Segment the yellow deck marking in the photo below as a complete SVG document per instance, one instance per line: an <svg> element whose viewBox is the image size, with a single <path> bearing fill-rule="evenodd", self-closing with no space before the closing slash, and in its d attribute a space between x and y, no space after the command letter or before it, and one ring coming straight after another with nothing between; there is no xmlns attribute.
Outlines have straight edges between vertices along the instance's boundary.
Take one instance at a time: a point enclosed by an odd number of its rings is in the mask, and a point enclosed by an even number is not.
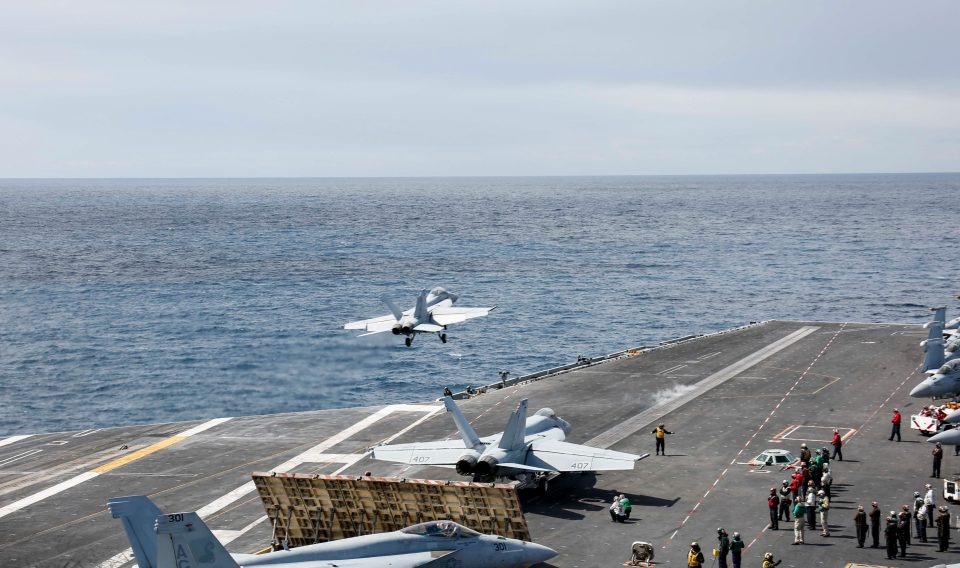
<svg viewBox="0 0 960 568"><path fill-rule="evenodd" d="M142 458L186 439L186 436L176 435L136 451L125 456L92 469L91 471L99 473L105 473Z"/></svg>

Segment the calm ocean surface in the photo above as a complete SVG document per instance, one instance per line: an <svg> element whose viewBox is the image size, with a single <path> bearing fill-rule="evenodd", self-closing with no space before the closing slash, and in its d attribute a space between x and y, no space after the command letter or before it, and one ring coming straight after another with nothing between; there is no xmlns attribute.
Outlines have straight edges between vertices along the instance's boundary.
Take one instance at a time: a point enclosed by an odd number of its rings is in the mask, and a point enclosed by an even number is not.
<svg viewBox="0 0 960 568"><path fill-rule="evenodd" d="M905 174L901 175L546 178L159 180L0 180L0 435L423 400L438 397L445 385L455 389L496 381L500 368L515 375L688 334L711 332L761 319L922 323L928 318L927 305L946 303L955 310L960 174ZM419 290L441 285L460 295L459 306L499 306L490 316L452 327L447 346L433 336L418 336L411 350L390 333L361 339L339 328L345 322L389 313L377 297L385 293L408 308Z"/></svg>

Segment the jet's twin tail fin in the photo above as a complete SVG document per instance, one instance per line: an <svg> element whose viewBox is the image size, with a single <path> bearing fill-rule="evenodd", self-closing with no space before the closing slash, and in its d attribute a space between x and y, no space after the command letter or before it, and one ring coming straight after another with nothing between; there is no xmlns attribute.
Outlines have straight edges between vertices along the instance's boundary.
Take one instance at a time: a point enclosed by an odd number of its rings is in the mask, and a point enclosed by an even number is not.
<svg viewBox="0 0 960 568"><path fill-rule="evenodd" d="M418 296L414 312L414 318L421 322L429 322L429 314L427 302L427 297L430 291L423 289Z"/></svg>
<svg viewBox="0 0 960 568"><path fill-rule="evenodd" d="M930 310L934 313L933 320L935 322L939 322L942 324L946 324L946 306L939 307L931 307Z"/></svg>
<svg viewBox="0 0 960 568"><path fill-rule="evenodd" d="M446 410L452 414L458 430L467 448L474 448L480 444L480 440L475 431L460 410L450 395L443 398Z"/></svg>
<svg viewBox="0 0 960 568"><path fill-rule="evenodd" d="M518 406L516 411L513 412L508 420L507 425L501 437L498 445L501 449L508 450L518 449L524 445L526 433L526 423L527 399L523 399Z"/></svg>
<svg viewBox="0 0 960 568"><path fill-rule="evenodd" d="M195 512L186 512L158 516L156 522L157 568L178 568L187 566L209 568L239 568L239 566Z"/></svg>
<svg viewBox="0 0 960 568"><path fill-rule="evenodd" d="M156 518L163 513L147 496L112 497L108 503L108 507L113 517L121 520L139 568L158 568L156 549L156 535L154 529Z"/></svg>
<svg viewBox="0 0 960 568"><path fill-rule="evenodd" d="M387 295L382 295L380 299L388 306L390 310L396 321L400 321L403 317L403 312Z"/></svg>

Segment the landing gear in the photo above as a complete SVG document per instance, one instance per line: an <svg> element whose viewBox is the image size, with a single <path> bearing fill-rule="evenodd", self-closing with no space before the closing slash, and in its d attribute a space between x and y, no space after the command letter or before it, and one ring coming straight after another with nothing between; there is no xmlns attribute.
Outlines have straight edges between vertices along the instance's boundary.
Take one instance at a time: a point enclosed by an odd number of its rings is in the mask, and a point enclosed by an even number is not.
<svg viewBox="0 0 960 568"><path fill-rule="evenodd" d="M405 338L405 343L406 347L411 347L413 341L413 337L411 336L409 336Z"/></svg>
<svg viewBox="0 0 960 568"><path fill-rule="evenodd" d="M447 343L447 334L443 333L439 334L439 336L442 343L445 344Z"/></svg>

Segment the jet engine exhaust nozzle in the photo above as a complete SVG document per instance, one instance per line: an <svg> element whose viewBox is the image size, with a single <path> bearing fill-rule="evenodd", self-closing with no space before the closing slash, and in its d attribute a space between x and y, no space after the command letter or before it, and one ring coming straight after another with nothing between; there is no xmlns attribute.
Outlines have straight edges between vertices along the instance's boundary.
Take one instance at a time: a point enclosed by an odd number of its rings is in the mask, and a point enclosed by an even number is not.
<svg viewBox="0 0 960 568"><path fill-rule="evenodd" d="M460 457L455 466L458 474L463 475L468 475L473 473L478 463L478 457L476 453L466 453Z"/></svg>
<svg viewBox="0 0 960 568"><path fill-rule="evenodd" d="M485 456L477 462L474 468L474 474L481 478L488 478L493 476L498 466L498 460L491 456Z"/></svg>

